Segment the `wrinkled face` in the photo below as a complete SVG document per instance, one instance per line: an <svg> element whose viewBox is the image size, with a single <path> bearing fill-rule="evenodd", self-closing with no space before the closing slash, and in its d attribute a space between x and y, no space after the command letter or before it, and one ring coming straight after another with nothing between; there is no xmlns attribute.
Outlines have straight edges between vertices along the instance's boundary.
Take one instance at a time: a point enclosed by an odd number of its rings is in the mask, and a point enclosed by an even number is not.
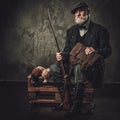
<svg viewBox="0 0 120 120"><path fill-rule="evenodd" d="M75 20L76 24L81 24L79 25L83 24L88 20L89 16L88 11L85 9L80 9L76 11L74 15L75 15Z"/></svg>

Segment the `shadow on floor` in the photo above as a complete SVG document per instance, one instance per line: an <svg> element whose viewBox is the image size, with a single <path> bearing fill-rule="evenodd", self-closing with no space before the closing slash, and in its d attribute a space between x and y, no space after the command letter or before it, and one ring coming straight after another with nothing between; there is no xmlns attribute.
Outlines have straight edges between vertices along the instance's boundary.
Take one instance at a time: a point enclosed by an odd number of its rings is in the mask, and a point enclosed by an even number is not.
<svg viewBox="0 0 120 120"><path fill-rule="evenodd" d="M0 115L2 119L0 120L64 120L63 114L64 116L65 111L52 111L51 109L51 105L45 105L41 104L33 106L31 109L28 106L27 87L27 83L25 82L0 82ZM81 116L72 119L77 120L116 120L120 120L120 92L119 94L120 89L120 85L118 84L104 84L100 89L95 92L95 102L96 108L93 114Z"/></svg>

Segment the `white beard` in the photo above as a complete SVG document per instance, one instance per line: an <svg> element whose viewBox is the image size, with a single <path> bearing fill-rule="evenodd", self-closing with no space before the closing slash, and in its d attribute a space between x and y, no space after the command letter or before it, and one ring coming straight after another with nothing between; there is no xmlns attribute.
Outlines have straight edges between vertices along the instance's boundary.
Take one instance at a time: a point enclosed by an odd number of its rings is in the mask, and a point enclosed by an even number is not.
<svg viewBox="0 0 120 120"><path fill-rule="evenodd" d="M88 20L89 16L90 15L87 15L83 17L77 17L76 15L75 19L75 23L78 24L82 25L83 24Z"/></svg>

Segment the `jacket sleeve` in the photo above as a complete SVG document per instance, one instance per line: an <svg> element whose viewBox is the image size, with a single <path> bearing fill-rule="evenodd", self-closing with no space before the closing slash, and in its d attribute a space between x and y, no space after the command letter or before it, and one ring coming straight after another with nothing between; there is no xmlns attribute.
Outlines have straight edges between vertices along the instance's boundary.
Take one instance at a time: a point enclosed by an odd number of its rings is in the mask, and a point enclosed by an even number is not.
<svg viewBox="0 0 120 120"><path fill-rule="evenodd" d="M99 31L99 36L98 34L99 38L98 37L99 41L98 40L99 44L98 42L99 45L98 46L100 47L96 48L97 52L103 56L105 58L109 57L111 55L112 51L112 49L109 42L110 42L110 37L108 31L105 29L101 29L103 30Z"/></svg>

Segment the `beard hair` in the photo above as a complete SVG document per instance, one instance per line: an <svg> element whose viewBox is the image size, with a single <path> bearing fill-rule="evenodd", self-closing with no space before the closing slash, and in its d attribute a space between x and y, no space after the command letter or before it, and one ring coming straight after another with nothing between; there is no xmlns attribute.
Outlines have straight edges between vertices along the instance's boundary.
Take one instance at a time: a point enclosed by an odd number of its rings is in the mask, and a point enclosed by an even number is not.
<svg viewBox="0 0 120 120"><path fill-rule="evenodd" d="M76 15L75 19L75 23L78 24L82 25L82 24L86 23L87 19L88 21L89 15L87 15L83 17L77 17Z"/></svg>

